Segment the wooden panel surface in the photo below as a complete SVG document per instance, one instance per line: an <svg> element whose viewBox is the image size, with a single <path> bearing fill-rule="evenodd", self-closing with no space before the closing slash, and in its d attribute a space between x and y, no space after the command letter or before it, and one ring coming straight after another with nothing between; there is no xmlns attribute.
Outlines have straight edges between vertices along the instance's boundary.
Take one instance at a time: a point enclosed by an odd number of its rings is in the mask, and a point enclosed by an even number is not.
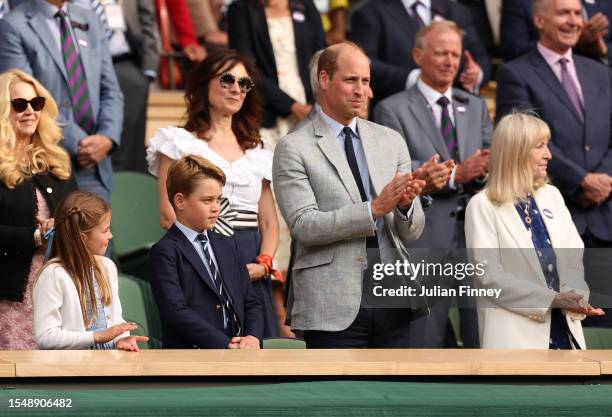
<svg viewBox="0 0 612 417"><path fill-rule="evenodd" d="M612 350L586 350L581 352L581 356L588 359L597 361L600 363L601 369L600 371L602 375L612 375Z"/></svg>
<svg viewBox="0 0 612 417"><path fill-rule="evenodd" d="M539 350L397 350L271 350L249 351L211 350L152 350L135 353L119 351L48 351L0 352L0 360L15 363L16 377L71 376L330 376L413 376L540 375L593 376L600 375L599 361L576 352Z"/></svg>
<svg viewBox="0 0 612 417"><path fill-rule="evenodd" d="M15 377L16 373L15 372L15 364L10 361L6 361L0 360L0 377Z"/></svg>

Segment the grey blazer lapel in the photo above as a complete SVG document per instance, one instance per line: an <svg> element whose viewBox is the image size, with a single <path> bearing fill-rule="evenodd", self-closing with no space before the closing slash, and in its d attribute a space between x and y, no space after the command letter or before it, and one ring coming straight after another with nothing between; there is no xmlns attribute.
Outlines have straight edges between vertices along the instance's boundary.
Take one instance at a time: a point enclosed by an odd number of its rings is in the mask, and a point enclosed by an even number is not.
<svg viewBox="0 0 612 417"><path fill-rule="evenodd" d="M61 52L54 40L54 35L49 31L45 17L41 15L41 11L36 6L36 2L29 2L31 6L27 13L31 17L28 21L28 23L33 32L38 36L44 46L50 54L63 77L67 82L67 77L65 69L65 66Z"/></svg>
<svg viewBox="0 0 612 417"><path fill-rule="evenodd" d="M358 203L362 201L358 188L347 161L344 150L341 147L337 138L333 136L330 130L318 114L312 121L314 130L315 137L319 138L318 145L325 156L336 169L341 180L354 203Z"/></svg>
<svg viewBox="0 0 612 417"><path fill-rule="evenodd" d="M474 128L473 121L469 120L470 116L470 109L468 105L469 98L462 95L456 94L453 93L453 98L452 105L454 113L456 138L458 143L458 148L459 158L461 161L469 157L467 149L468 143L470 139L469 130ZM479 122L478 126L480 126Z"/></svg>
<svg viewBox="0 0 612 417"><path fill-rule="evenodd" d="M383 174L380 170L384 167L384 163L388 162L377 156L380 155L378 143L378 136L381 133L372 129L365 123L358 123L358 129L367 163L371 184L374 188L374 194L378 196L386 184L382 183Z"/></svg>
<svg viewBox="0 0 612 417"><path fill-rule="evenodd" d="M409 109L414 115L422 130L427 136L434 147L438 152L440 156L443 160L451 159L447 148L440 131L437 127L432 113L429 108L428 103L415 86L408 91L409 97Z"/></svg>

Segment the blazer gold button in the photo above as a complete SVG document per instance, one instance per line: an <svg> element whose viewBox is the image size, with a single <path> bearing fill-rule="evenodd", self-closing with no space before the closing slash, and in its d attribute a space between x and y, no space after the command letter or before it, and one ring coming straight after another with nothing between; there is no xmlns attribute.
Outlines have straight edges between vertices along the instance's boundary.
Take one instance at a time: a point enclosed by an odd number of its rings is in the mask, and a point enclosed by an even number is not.
<svg viewBox="0 0 612 417"><path fill-rule="evenodd" d="M591 150L591 146L587 144L587 145L584 146L585 151L587 151L587 152Z"/></svg>
<svg viewBox="0 0 612 417"><path fill-rule="evenodd" d="M365 259L361 256L358 256L357 259L358 262L363 262L364 260Z"/></svg>

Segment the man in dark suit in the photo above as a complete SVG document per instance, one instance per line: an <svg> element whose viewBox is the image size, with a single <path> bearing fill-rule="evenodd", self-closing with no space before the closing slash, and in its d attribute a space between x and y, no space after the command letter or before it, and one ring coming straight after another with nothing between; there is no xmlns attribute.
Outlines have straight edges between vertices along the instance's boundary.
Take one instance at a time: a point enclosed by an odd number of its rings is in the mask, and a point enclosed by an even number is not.
<svg viewBox="0 0 612 417"><path fill-rule="evenodd" d="M72 156L75 175L80 188L94 192L109 201L113 186L112 164L109 155L120 143L123 114L123 99L112 64L104 29L95 14L88 10L62 0L28 0L14 8L0 22L0 72L15 68L28 72L40 81L50 92L58 104L60 115L59 120L64 126L63 145Z"/></svg>
<svg viewBox="0 0 612 417"><path fill-rule="evenodd" d="M579 39L584 22L580 0L536 0L534 7L534 22L539 32L539 41L535 50L505 65L498 70L497 113L498 119L516 108L535 110L551 128L551 139L549 146L553 158L548 165L548 172L553 184L562 192L577 228L587 248L612 247L612 203L610 196L612 189L612 74L609 68L595 61L572 53L572 49ZM597 281L597 273L592 273L593 264L588 262L587 251L586 277L593 293L608 293L605 282ZM594 301L594 305L602 303Z"/></svg>
<svg viewBox="0 0 612 417"><path fill-rule="evenodd" d="M354 12L351 22L351 39L363 47L372 62L372 88L374 92L374 99L378 101L412 86L418 78L419 72L412 56L415 35L419 28L432 22L443 19L454 21L466 32L463 66L458 75L458 85L469 91L475 92L488 81L490 72L490 62L485 49L478 37L469 14L463 6L449 0L376 0L368 3Z"/></svg>
<svg viewBox="0 0 612 417"><path fill-rule="evenodd" d="M502 4L500 37L503 58L507 61L517 58L535 48L540 33L533 23L532 14L533 0L504 0ZM576 52L598 60L604 60L612 64L612 34L609 30L609 20L612 16L612 8L609 0L582 0L583 15L586 19L581 36L577 43Z"/></svg>
<svg viewBox="0 0 612 417"><path fill-rule="evenodd" d="M112 154L113 168L118 171L128 170L146 172L145 143L147 108L150 82L156 78L159 61L159 53L158 49L159 37L153 0L124 0L120 2L113 0L106 0L102 6L95 8L91 0L73 0L75 4L91 8L99 17L108 37L109 47L119 84L124 96L124 115L121 144Z"/></svg>
<svg viewBox="0 0 612 417"><path fill-rule="evenodd" d="M152 265L151 286L159 308L163 324L163 344L165 348L203 348L258 349L263 332L263 306L251 288L250 278L245 265L239 261L238 249L233 239L211 231L219 214L222 189L226 179L223 171L205 159L197 156L188 156L174 162L168 171L167 183L168 195L178 220L152 249L150 255Z"/></svg>
<svg viewBox="0 0 612 417"><path fill-rule="evenodd" d="M452 87L459 65L462 47L462 33L453 21L435 22L417 33L413 56L422 72L416 86L382 100L374 109L374 121L398 131L406 141L412 157L412 170L422 169L427 182L423 193L433 196L433 204L426 211L425 229L419 239L408 243L409 247L434 249L436 258L448 261L459 260L457 252L450 249L465 248L464 223L463 219L468 199L475 189L483 184L476 182L486 174L489 148L492 134L492 123L484 100ZM414 321L411 325L411 342L413 347L428 348L443 348L445 343L448 309L451 299L447 297L433 307L431 315ZM479 346L475 310L462 311L472 316L470 321L462 313L462 339L466 347L475 348ZM453 286L447 279L440 285Z"/></svg>

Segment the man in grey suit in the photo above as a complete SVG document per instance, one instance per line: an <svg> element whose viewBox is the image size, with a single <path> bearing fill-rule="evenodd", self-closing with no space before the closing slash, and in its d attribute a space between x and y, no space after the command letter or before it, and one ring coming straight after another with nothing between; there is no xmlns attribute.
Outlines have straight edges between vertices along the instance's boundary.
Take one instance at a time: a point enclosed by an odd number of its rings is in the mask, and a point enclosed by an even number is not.
<svg viewBox="0 0 612 417"><path fill-rule="evenodd" d="M424 232L418 240L410 243L411 248L436 248L435 260L457 255L456 251L449 253L448 249L465 247L464 225L463 218L467 200L475 188L479 186L477 180L486 174L488 155L492 134L492 124L485 102L479 98L452 87L459 65L462 48L462 33L454 22L440 21L423 28L417 33L413 53L414 59L421 71L420 78L415 86L408 90L389 97L379 103L374 112L374 120L399 132L405 139L413 159L412 169L420 168L427 183L423 193L433 196L433 204L426 211L426 220ZM447 326L448 305L451 300L447 297L432 309L431 315L413 322L411 330L412 334L411 342L414 347L437 348L444 346ZM470 310L473 320L462 320L462 338L466 347L478 347L478 337L474 312Z"/></svg>
<svg viewBox="0 0 612 417"><path fill-rule="evenodd" d="M377 262L388 262L387 254L396 250L406 259L405 243L420 237L424 222L424 216L418 196L424 184L411 173L410 157L404 141L396 132L357 117L361 112L369 90L370 70L369 60L360 48L351 43L342 43L327 48L319 58L320 111L312 120L281 140L274 151L273 182L278 204L296 242L293 270L293 297L290 307L292 329L303 331L308 348L391 347L408 347L409 321L427 312L420 308L416 298L408 300L411 308L369 308L362 303L362 282Z"/></svg>
<svg viewBox="0 0 612 417"><path fill-rule="evenodd" d="M145 144L147 109L150 82L156 79L159 62L159 38L154 0L125 0L121 1L109 0L102 2L105 6L96 8L92 6L98 0L73 0L74 4L87 8L91 8L98 16L109 37L109 47L119 84L124 96L124 115L121 144L113 153L112 158L113 166L116 171L136 171L146 173Z"/></svg>
<svg viewBox="0 0 612 417"><path fill-rule="evenodd" d="M28 0L14 8L0 23L0 71L17 68L32 74L49 90L58 104L64 136L62 143L73 158L74 171L79 187L98 194L109 201L113 186L112 166L109 154L120 142L123 113L123 99L112 64L104 30L97 17L93 12L61 0Z"/></svg>

